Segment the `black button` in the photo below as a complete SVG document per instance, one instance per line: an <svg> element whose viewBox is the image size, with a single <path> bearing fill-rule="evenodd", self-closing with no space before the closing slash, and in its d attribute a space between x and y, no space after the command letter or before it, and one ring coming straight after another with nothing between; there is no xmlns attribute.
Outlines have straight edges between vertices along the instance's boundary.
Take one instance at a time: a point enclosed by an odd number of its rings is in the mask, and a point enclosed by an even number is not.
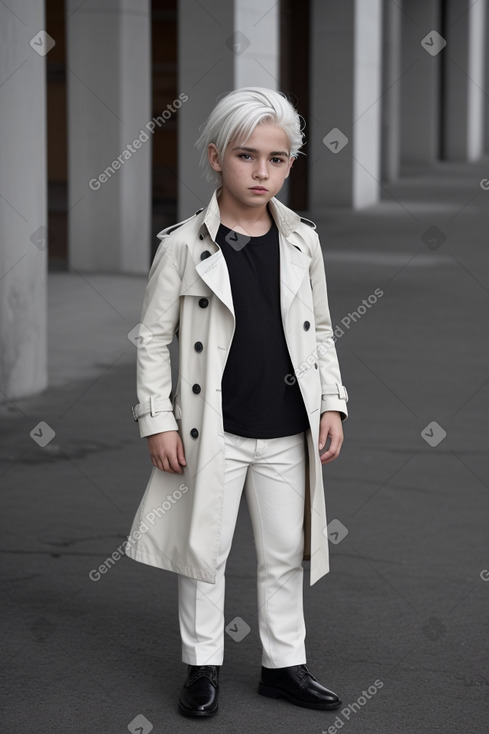
<svg viewBox="0 0 489 734"><path fill-rule="evenodd" d="M310 322L306 320L303 325L304 330L309 330L310 326Z"/></svg>
<svg viewBox="0 0 489 734"><path fill-rule="evenodd" d="M315 369L318 369L318 365L316 362L314 365Z"/></svg>
<svg viewBox="0 0 489 734"><path fill-rule="evenodd" d="M198 394L201 392L201 386L198 384L194 384L192 387L192 389L193 393Z"/></svg>
<svg viewBox="0 0 489 734"><path fill-rule="evenodd" d="M193 428L190 430L190 434L192 438L198 438L199 434L199 432L197 428Z"/></svg>
<svg viewBox="0 0 489 734"><path fill-rule="evenodd" d="M205 260L207 258L211 256L211 253L207 250L205 250L201 253L200 258L201 260Z"/></svg>
<svg viewBox="0 0 489 734"><path fill-rule="evenodd" d="M209 302L207 298L204 297L199 299L199 305L201 308L205 308L208 306Z"/></svg>
<svg viewBox="0 0 489 734"><path fill-rule="evenodd" d="M200 234L199 237L200 240L203 240L204 239L204 235L202 234Z"/></svg>
<svg viewBox="0 0 489 734"><path fill-rule="evenodd" d="M202 342L198 341L196 343L195 341L194 347L195 351L200 352L203 350L203 346Z"/></svg>

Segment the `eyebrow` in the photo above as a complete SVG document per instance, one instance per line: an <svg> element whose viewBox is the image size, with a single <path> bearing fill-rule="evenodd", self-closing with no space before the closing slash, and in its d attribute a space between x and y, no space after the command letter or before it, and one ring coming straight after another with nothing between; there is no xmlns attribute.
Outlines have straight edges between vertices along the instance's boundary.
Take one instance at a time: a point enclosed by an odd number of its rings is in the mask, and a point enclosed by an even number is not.
<svg viewBox="0 0 489 734"><path fill-rule="evenodd" d="M238 146L232 149L235 150L242 150L246 152L253 153L255 154L260 152L256 149L242 146ZM284 151L274 151L270 153L267 155L273 156L277 156L279 155L287 157L289 156L289 153L288 153Z"/></svg>

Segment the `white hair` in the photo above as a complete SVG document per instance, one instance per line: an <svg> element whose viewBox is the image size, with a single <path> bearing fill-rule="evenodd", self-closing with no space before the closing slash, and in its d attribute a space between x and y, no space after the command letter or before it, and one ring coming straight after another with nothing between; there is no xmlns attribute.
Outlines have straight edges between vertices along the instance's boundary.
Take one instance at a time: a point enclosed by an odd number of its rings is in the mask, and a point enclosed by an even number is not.
<svg viewBox="0 0 489 734"><path fill-rule="evenodd" d="M244 144L258 124L269 122L279 125L286 133L289 141L290 156L296 159L303 144L303 135L300 115L283 93L260 87L245 87L233 91L227 94L219 101L202 127L200 136L195 144L201 151L200 165L204 168L205 178L213 183L220 183L220 173L213 170L208 161L208 144L215 143L221 159L230 140L238 138L240 143Z"/></svg>

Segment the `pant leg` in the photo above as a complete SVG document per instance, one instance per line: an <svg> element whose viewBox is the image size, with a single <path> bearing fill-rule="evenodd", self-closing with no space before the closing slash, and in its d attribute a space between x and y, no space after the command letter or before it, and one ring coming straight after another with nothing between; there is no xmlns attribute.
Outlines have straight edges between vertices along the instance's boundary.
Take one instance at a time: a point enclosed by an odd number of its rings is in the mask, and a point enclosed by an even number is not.
<svg viewBox="0 0 489 734"><path fill-rule="evenodd" d="M306 663L305 638L305 626L303 612L303 568L302 564L304 539L303 528L305 489L305 470L306 450L303 433L292 436L257 440L254 460L248 472L245 484L247 500L253 527L257 557L257 581L259 632L262 645L262 666L276 668L302 664Z"/></svg>
<svg viewBox="0 0 489 734"><path fill-rule="evenodd" d="M232 542L239 509L240 500L248 467L253 455L255 444L254 439L240 437L224 432L225 465L223 511L221 535L216 580L215 584L196 580L179 574L178 579L179 621L182 644L182 662L194 665L222 665L224 652L224 625L225 569Z"/></svg>

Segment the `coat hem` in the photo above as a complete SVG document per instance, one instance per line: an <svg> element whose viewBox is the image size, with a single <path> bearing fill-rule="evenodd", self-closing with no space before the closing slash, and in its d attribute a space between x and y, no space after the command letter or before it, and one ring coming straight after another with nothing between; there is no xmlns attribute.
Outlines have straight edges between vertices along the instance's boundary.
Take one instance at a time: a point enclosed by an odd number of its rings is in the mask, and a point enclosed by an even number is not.
<svg viewBox="0 0 489 734"><path fill-rule="evenodd" d="M139 551L132 549L126 549L125 554L131 559L141 563L172 572L209 583L215 583L215 575L192 567L183 565L165 558L165 559Z"/></svg>
<svg viewBox="0 0 489 734"><path fill-rule="evenodd" d="M314 584L324 576L330 572L330 566L321 566L323 567L311 569L310 574L310 587Z"/></svg>

